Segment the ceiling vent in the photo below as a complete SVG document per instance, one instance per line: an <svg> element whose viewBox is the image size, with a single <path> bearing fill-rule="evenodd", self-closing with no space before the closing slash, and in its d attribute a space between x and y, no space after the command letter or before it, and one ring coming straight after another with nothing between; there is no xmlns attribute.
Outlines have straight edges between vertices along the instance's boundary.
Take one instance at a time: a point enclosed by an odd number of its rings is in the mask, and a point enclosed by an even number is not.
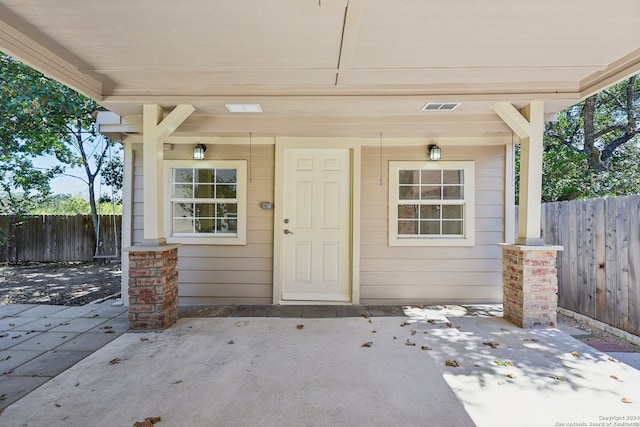
<svg viewBox="0 0 640 427"><path fill-rule="evenodd" d="M422 107L422 111L451 111L457 108L460 104L461 103L437 103L429 102Z"/></svg>
<svg viewBox="0 0 640 427"><path fill-rule="evenodd" d="M259 113L263 112L262 108L260 104L225 104L225 106L229 112L234 113Z"/></svg>

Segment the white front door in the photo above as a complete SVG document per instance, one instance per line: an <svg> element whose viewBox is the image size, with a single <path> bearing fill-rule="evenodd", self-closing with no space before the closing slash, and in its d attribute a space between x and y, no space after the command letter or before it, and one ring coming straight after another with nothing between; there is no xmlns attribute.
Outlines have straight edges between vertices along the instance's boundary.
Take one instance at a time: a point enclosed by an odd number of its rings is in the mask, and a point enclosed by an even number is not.
<svg viewBox="0 0 640 427"><path fill-rule="evenodd" d="M346 302L351 300L351 256L350 252L351 184L351 158L349 149L286 149L284 159L284 178L283 217L280 226L282 234L282 300L287 301L339 301Z"/></svg>

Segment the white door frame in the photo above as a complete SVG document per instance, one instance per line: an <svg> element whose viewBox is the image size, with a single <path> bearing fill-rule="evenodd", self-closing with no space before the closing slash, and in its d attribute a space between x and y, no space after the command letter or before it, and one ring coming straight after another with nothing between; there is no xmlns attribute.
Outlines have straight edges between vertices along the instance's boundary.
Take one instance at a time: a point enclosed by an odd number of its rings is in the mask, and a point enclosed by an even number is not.
<svg viewBox="0 0 640 427"><path fill-rule="evenodd" d="M358 304L360 296L359 292L360 252L360 220L361 142L360 138L311 138L277 137L275 143L274 218L273 304L342 304L338 302L304 301L283 301L282 296L282 270L283 266L282 253L282 240L284 236L282 232L283 217L284 183L284 166L285 150L298 148L329 149L350 149L351 157L351 231L350 243L351 287L351 301L347 304Z"/></svg>

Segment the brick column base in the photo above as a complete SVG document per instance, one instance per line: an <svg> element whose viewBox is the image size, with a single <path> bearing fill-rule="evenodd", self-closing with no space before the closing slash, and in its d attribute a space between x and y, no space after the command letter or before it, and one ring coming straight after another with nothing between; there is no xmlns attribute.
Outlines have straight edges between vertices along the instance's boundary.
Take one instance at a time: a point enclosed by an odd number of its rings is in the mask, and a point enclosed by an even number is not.
<svg viewBox="0 0 640 427"><path fill-rule="evenodd" d="M129 297L129 328L133 330L152 330L168 328L175 323L178 317L178 271L177 264L178 258L177 249L179 245L166 245L154 247L146 247L142 246L129 248L129 287L128 291Z"/></svg>
<svg viewBox="0 0 640 427"><path fill-rule="evenodd" d="M558 288L556 262L557 251L564 249L560 246L535 246L501 245L503 249L503 296L504 318L522 328L534 328L557 327L557 296Z"/></svg>

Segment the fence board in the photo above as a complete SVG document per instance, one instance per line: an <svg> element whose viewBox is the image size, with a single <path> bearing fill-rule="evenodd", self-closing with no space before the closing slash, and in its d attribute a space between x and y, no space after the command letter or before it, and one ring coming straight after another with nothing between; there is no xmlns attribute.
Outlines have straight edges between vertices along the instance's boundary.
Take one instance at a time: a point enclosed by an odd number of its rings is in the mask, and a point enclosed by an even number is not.
<svg viewBox="0 0 640 427"><path fill-rule="evenodd" d="M62 262L79 261L88 262L93 260L96 255L96 239L92 220L90 215L67 216L63 215L40 215L21 218L6 216L0 216L0 260L10 262ZM100 216L100 247L97 255L105 256L120 255L121 239L121 216Z"/></svg>
<svg viewBox="0 0 640 427"><path fill-rule="evenodd" d="M543 204L543 236L548 244L562 245L565 249L558 254L559 305L640 336L640 195L627 197Z"/></svg>

